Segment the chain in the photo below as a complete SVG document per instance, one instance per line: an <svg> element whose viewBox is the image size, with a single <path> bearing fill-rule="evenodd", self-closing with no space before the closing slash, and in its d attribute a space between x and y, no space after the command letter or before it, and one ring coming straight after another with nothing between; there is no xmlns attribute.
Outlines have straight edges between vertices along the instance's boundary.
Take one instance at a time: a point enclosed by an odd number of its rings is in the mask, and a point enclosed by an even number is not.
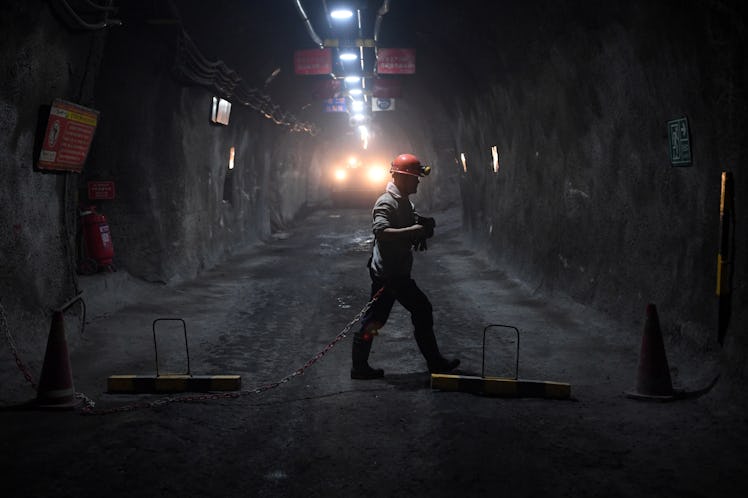
<svg viewBox="0 0 748 498"><path fill-rule="evenodd" d="M8 326L7 317L4 307L0 303L0 327L3 331L10 349L14 357L16 365L23 375L27 382L35 389L38 388L31 373L20 357L13 337Z"/></svg>
<svg viewBox="0 0 748 498"><path fill-rule="evenodd" d="M346 338L351 329L369 310L374 303L381 295L384 290L384 286L373 295L371 299L361 310L343 329L333 340L298 369L277 381L266 384L253 389L220 393L210 393L194 395L170 396L163 397L153 401L128 404L106 409L94 410L95 402L81 393L76 393L77 398L82 400L81 414L88 415L103 415L133 411L140 409L155 408L172 403L182 403L223 399L230 399L253 394L260 394L280 386L300 375L322 358L338 343Z"/></svg>

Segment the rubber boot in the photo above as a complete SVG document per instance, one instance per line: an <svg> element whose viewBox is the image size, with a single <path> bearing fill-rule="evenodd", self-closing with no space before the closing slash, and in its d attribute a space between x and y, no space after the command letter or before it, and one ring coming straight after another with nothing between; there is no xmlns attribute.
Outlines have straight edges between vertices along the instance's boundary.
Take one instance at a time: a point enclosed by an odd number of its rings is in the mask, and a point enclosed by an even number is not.
<svg viewBox="0 0 748 498"><path fill-rule="evenodd" d="M417 332L414 334L418 346L427 363L428 367L430 373L447 373L458 367L460 363L460 359L448 359L443 357L440 352L432 329L425 332Z"/></svg>
<svg viewBox="0 0 748 498"><path fill-rule="evenodd" d="M368 380L381 378L385 375L383 369L372 368L368 363L368 358L372 344L371 340L367 341L355 334L353 338L352 355L352 360L351 379Z"/></svg>

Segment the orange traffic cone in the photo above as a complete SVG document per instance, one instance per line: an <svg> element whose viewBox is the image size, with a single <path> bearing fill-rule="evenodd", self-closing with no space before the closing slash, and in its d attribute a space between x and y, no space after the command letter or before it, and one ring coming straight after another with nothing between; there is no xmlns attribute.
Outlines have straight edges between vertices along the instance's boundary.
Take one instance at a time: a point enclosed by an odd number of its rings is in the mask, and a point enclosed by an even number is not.
<svg viewBox="0 0 748 498"><path fill-rule="evenodd" d="M46 408L73 408L79 403L76 399L64 327L64 320L62 311L55 311L53 317L41 374L37 391L36 406Z"/></svg>
<svg viewBox="0 0 748 498"><path fill-rule="evenodd" d="M653 400L670 400L675 398L675 393L673 389L657 312L655 304L648 304L646 310L646 320L642 340L636 387L635 391L625 393L629 397L634 399Z"/></svg>

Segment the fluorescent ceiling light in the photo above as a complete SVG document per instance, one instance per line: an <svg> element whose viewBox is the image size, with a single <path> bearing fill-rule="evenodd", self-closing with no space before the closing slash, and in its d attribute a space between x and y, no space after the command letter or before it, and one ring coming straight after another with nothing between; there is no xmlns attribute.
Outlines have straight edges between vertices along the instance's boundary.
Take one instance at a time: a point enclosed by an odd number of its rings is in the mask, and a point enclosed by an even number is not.
<svg viewBox="0 0 748 498"><path fill-rule="evenodd" d="M335 9L337 10L333 10L330 14L333 19L343 20L346 19L350 18L353 16L353 12L351 10L345 9Z"/></svg>
<svg viewBox="0 0 748 498"><path fill-rule="evenodd" d="M360 81L360 77L358 76L346 76L344 80L345 80L346 83L357 83Z"/></svg>
<svg viewBox="0 0 748 498"><path fill-rule="evenodd" d="M361 101L353 101L352 104L352 110L355 111L363 111L364 107L364 103Z"/></svg>
<svg viewBox="0 0 748 498"><path fill-rule="evenodd" d="M361 95L363 92L364 91L360 88L353 88L355 89L350 89L349 92L350 95Z"/></svg>
<svg viewBox="0 0 748 498"><path fill-rule="evenodd" d="M340 54L340 59L344 61L350 61L358 59L358 55L352 52L346 52Z"/></svg>

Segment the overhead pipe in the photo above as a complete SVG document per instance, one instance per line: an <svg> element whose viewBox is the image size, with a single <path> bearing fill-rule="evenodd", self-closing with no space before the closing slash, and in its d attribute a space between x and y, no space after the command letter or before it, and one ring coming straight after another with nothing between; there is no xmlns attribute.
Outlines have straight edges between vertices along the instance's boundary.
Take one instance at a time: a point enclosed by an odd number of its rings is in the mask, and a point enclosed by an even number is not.
<svg viewBox="0 0 748 498"><path fill-rule="evenodd" d="M297 9L305 24L308 32L314 43L318 45L321 50L325 47L323 42L316 33L313 28L310 21L301 4L301 0L295 0L295 2Z"/></svg>
<svg viewBox="0 0 748 498"><path fill-rule="evenodd" d="M390 0L383 0L382 4L378 11L377 16L375 23L374 38L375 67L376 69L376 61L378 56L379 36L380 31L383 18L389 11L389 6Z"/></svg>
<svg viewBox="0 0 748 498"><path fill-rule="evenodd" d="M102 11L113 12L117 10L115 6L109 5L100 5L96 3L91 0L84 0L85 3L92 9L98 11ZM107 3L111 3L111 1Z"/></svg>
<svg viewBox="0 0 748 498"><path fill-rule="evenodd" d="M323 7L326 21L330 30L332 31L333 27L329 10L326 0L322 0Z"/></svg>
<svg viewBox="0 0 748 498"><path fill-rule="evenodd" d="M375 23L374 39L375 43L375 49L378 44L379 33L384 14L385 16L389 11L389 6L390 0L384 0L382 5L378 11L378 14Z"/></svg>

